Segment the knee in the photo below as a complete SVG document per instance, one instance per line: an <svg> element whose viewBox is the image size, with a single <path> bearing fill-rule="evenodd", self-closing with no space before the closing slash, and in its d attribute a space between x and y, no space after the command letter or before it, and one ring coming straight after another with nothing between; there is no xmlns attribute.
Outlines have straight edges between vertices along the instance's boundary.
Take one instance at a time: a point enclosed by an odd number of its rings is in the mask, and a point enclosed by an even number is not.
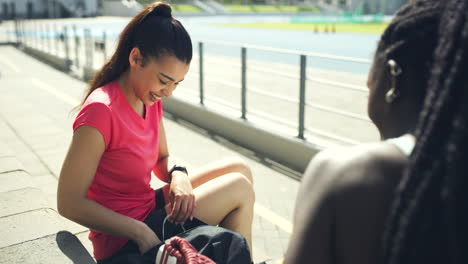
<svg viewBox="0 0 468 264"><path fill-rule="evenodd" d="M234 158L230 160L230 165L231 169L233 172L237 172L241 174L252 184L253 184L253 179L252 172L248 164L243 160L239 158Z"/></svg>
<svg viewBox="0 0 468 264"><path fill-rule="evenodd" d="M233 177L235 177L235 190L236 196L239 199L240 203L245 203L253 205L255 201L255 194L253 186L250 179L242 173L235 173L234 172Z"/></svg>

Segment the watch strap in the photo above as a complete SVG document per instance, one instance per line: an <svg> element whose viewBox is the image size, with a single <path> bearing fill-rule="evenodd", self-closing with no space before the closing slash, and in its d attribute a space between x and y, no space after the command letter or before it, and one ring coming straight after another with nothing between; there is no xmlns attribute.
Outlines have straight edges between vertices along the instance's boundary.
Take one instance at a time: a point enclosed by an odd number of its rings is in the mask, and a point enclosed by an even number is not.
<svg viewBox="0 0 468 264"><path fill-rule="evenodd" d="M175 171L179 171L184 172L188 177L188 172L185 166L175 165L174 165L168 173L169 180L169 184L172 180L172 173Z"/></svg>

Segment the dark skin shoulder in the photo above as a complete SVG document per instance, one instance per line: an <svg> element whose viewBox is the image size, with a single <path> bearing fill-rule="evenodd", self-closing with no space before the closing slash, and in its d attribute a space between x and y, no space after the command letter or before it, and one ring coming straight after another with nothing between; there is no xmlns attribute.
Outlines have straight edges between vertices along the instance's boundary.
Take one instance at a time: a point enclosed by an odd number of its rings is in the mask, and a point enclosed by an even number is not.
<svg viewBox="0 0 468 264"><path fill-rule="evenodd" d="M356 263L362 264L379 263L381 243L386 218L389 212L394 191L408 162L407 157L395 146L386 142L381 142L370 144L362 144L357 146L337 148L320 152L313 158L304 175L296 202L294 228L285 259L285 264L314 263L326 264L331 263L347 264Z"/></svg>

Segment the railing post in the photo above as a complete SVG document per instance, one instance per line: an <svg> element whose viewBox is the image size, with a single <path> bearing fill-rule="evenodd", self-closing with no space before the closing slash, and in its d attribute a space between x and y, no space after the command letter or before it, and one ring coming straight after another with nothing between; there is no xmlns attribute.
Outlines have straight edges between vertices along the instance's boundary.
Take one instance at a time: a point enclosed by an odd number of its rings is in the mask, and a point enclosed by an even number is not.
<svg viewBox="0 0 468 264"><path fill-rule="evenodd" d="M93 70L94 60L93 38L92 37L91 30L87 28L86 30L85 28L85 53L86 61L85 65L86 65L88 71L92 71Z"/></svg>
<svg viewBox="0 0 468 264"><path fill-rule="evenodd" d="M16 18L14 21L14 30L16 38L16 44L19 44L20 40L19 42L19 28L18 21Z"/></svg>
<svg viewBox="0 0 468 264"><path fill-rule="evenodd" d="M204 105L204 77L203 64L204 66L203 59L203 42L199 42L199 83L200 102L201 105Z"/></svg>
<svg viewBox="0 0 468 264"><path fill-rule="evenodd" d="M55 50L56 48L55 54L58 58L59 57L60 39L59 30L58 32L57 24L54 23L53 26L53 36L55 40Z"/></svg>
<svg viewBox="0 0 468 264"><path fill-rule="evenodd" d="M46 25L43 23L41 23L41 39L42 49L41 49L44 53L46 50L47 44L47 40L45 36L46 36Z"/></svg>
<svg viewBox="0 0 468 264"><path fill-rule="evenodd" d="M33 38L34 44L37 50L39 50L39 46L38 29L38 24L34 22L33 23L33 29L34 35L33 35L34 37Z"/></svg>
<svg viewBox="0 0 468 264"><path fill-rule="evenodd" d="M66 69L69 70L70 70L71 62L69 49L68 34L68 26L64 26L63 29L63 38L65 54L66 64Z"/></svg>
<svg viewBox="0 0 468 264"><path fill-rule="evenodd" d="M241 50L241 114L242 112L241 118L245 120L248 118L246 116L247 112L247 75L247 51L246 47L242 47Z"/></svg>
<svg viewBox="0 0 468 264"><path fill-rule="evenodd" d="M84 40L85 56L84 67L89 67L90 63L90 42L89 44L90 40L89 35L90 33L88 28L84 29Z"/></svg>
<svg viewBox="0 0 468 264"><path fill-rule="evenodd" d="M79 67L79 50L80 40L77 32L77 28L76 25L73 25L74 38L75 42L75 63L77 70Z"/></svg>
<svg viewBox="0 0 468 264"><path fill-rule="evenodd" d="M102 45L103 45L102 47L104 60L104 64L107 60L107 34L105 29L103 32L102 41Z"/></svg>
<svg viewBox="0 0 468 264"><path fill-rule="evenodd" d="M306 93L306 68L307 66L306 55L300 55L300 86L299 107L299 121L298 134L298 138L303 139L305 139L304 135L305 125L304 126L305 120L305 115Z"/></svg>
<svg viewBox="0 0 468 264"><path fill-rule="evenodd" d="M50 31L51 27L50 24L47 24L46 27L47 46L48 46L47 50L49 54L52 54L52 43Z"/></svg>

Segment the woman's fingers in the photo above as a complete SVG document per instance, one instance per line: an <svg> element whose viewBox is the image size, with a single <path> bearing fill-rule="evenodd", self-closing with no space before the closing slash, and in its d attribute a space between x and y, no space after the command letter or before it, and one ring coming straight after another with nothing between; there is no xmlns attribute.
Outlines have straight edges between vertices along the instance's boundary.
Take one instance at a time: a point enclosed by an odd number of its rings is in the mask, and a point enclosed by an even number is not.
<svg viewBox="0 0 468 264"><path fill-rule="evenodd" d="M180 210L181 204L181 197L176 195L173 200L172 205L172 209L170 217L171 222L175 222L178 216Z"/></svg>
<svg viewBox="0 0 468 264"><path fill-rule="evenodd" d="M193 193L192 195L180 196L176 196L174 200L174 203L173 208L171 214L171 220L176 223L179 224L184 222L188 219L193 217L195 206L195 201Z"/></svg>
<svg viewBox="0 0 468 264"><path fill-rule="evenodd" d="M196 207L196 202L195 195L192 195L192 208L190 214L190 219L193 220L194 215Z"/></svg>
<svg viewBox="0 0 468 264"><path fill-rule="evenodd" d="M192 196L188 196L190 197L187 197L187 209L183 218L183 222L187 221L191 216L192 212L193 204L193 200Z"/></svg>
<svg viewBox="0 0 468 264"><path fill-rule="evenodd" d="M181 223L185 222L187 214L190 205L190 201L188 198L190 197L184 197L181 203L181 206L176 223L180 224Z"/></svg>

